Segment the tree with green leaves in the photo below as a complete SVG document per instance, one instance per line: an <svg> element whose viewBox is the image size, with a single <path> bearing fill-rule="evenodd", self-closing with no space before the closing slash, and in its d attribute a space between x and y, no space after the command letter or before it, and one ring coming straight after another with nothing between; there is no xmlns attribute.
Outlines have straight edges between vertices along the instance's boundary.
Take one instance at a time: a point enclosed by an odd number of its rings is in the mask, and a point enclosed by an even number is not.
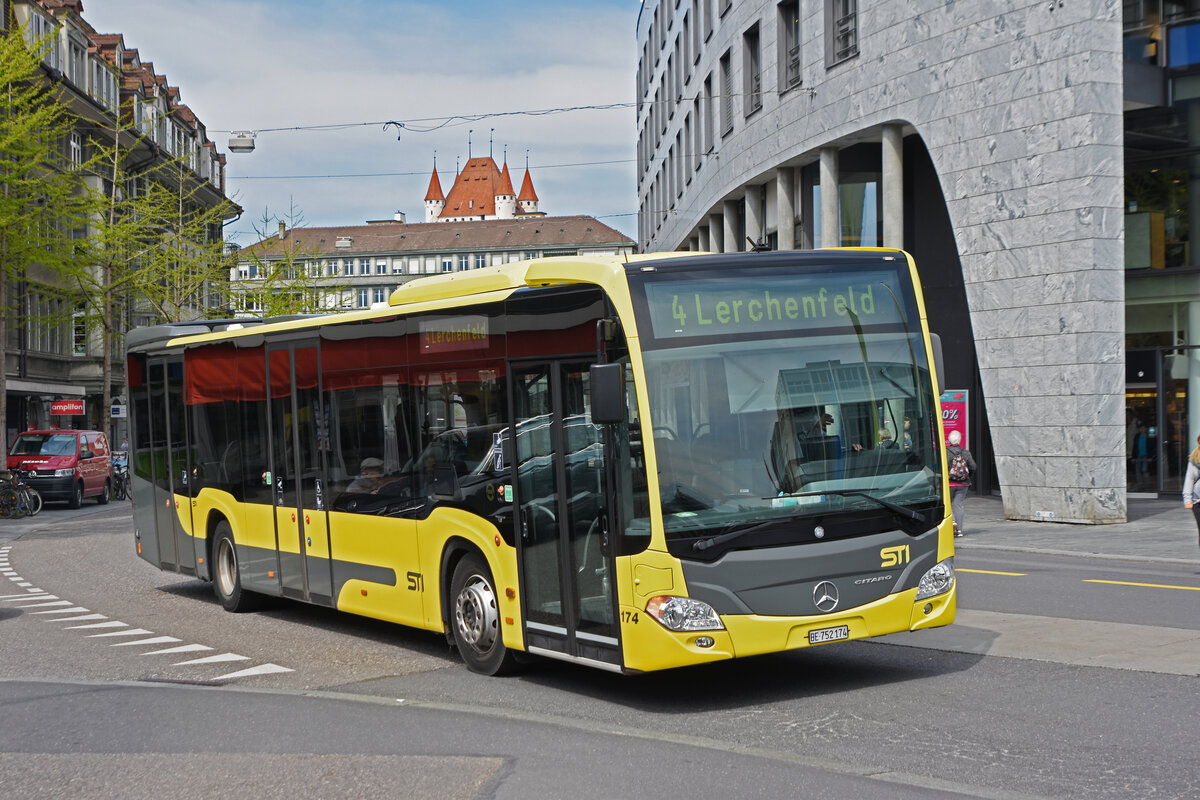
<svg viewBox="0 0 1200 800"><path fill-rule="evenodd" d="M240 282L240 290L244 296L241 305L264 317L330 313L342 309L341 297L347 286L343 283L322 274L321 265L327 255L300 243L288 235L293 230L304 226L303 216L293 203L284 217L272 216L267 209L254 227L258 242L240 251L236 257L240 263L249 264L254 279ZM278 233L269 233L272 224L278 224Z"/></svg>
<svg viewBox="0 0 1200 800"><path fill-rule="evenodd" d="M75 123L58 94L59 88L49 81L40 64L48 42L29 43L20 29L11 24L0 32L0 431L7 431L7 354L10 328L16 330L19 340L28 335L29 314L23 303L33 284L56 292L64 285L63 276L72 270L80 258L79 239L89 208L89 198L81 179L83 164L72 160L68 145ZM42 319L40 324L56 324L55 320Z"/></svg>
<svg viewBox="0 0 1200 800"><path fill-rule="evenodd" d="M111 129L98 130L90 142L94 174L88 257L71 273L74 285L83 301L83 316L89 330L98 332L101 340L104 425L108 425L111 406L112 362L127 324L134 314L153 323L171 323L229 314L229 260L225 253L221 232L224 219L233 215L236 207L193 173L184 156L149 155L130 115L113 117Z"/></svg>

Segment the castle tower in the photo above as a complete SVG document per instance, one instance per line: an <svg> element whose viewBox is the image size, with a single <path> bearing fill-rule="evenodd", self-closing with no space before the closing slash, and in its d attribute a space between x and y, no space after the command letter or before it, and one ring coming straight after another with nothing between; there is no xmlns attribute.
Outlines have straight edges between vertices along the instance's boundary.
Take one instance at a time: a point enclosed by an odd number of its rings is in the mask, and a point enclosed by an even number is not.
<svg viewBox="0 0 1200 800"><path fill-rule="evenodd" d="M447 203L441 187L435 164L425 199L425 222L435 222L438 218Z"/></svg>
<svg viewBox="0 0 1200 800"><path fill-rule="evenodd" d="M522 214L534 214L538 213L538 198L534 190L529 170L527 165L520 193L517 198L517 202Z"/></svg>
<svg viewBox="0 0 1200 800"><path fill-rule="evenodd" d="M495 214L497 219L510 219L516 216L517 196L512 184L508 167L505 160L501 174L499 186L495 198Z"/></svg>

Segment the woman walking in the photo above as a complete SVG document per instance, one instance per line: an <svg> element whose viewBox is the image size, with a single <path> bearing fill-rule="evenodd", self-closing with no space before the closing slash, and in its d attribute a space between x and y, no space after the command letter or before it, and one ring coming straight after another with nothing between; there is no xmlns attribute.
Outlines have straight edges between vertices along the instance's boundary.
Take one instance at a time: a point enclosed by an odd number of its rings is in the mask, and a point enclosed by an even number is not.
<svg viewBox="0 0 1200 800"><path fill-rule="evenodd" d="M1191 509L1200 532L1200 484L1200 446L1200 436L1197 440L1197 447L1189 454L1183 489L1183 497L1185 508Z"/></svg>

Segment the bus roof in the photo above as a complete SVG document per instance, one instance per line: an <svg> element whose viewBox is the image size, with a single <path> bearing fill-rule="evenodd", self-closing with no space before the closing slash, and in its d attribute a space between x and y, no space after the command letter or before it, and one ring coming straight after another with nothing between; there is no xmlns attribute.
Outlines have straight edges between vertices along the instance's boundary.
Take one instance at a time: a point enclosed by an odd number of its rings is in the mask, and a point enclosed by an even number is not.
<svg viewBox="0 0 1200 800"><path fill-rule="evenodd" d="M628 286L623 278L627 269L648 269L686 258L689 267L716 267L728 264L729 254L677 251L625 256L568 256L541 258L464 271L416 277L400 285L391 293L387 305L356 311L283 317L188 321L135 329L126 335L126 350L134 352L327 325L386 318L398 312L413 313L502 301L519 289L585 283L604 287L622 315L631 313ZM752 257L765 265L780 261L827 262L863 261L873 256L891 259L903 251L872 248L836 248L817 251L793 251L760 253Z"/></svg>

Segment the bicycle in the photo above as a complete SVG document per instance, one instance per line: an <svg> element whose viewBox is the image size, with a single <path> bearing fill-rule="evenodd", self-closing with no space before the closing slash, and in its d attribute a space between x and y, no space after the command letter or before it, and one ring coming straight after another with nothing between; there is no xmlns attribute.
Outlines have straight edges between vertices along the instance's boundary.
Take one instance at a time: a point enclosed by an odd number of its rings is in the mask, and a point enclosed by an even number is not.
<svg viewBox="0 0 1200 800"><path fill-rule="evenodd" d="M113 485L113 497L119 501L132 497L128 467L128 454L123 452L113 453L112 461Z"/></svg>
<svg viewBox="0 0 1200 800"><path fill-rule="evenodd" d="M28 471L19 469L0 471L0 518L19 518L27 516L35 516L41 511L43 504L42 496L27 483Z"/></svg>

